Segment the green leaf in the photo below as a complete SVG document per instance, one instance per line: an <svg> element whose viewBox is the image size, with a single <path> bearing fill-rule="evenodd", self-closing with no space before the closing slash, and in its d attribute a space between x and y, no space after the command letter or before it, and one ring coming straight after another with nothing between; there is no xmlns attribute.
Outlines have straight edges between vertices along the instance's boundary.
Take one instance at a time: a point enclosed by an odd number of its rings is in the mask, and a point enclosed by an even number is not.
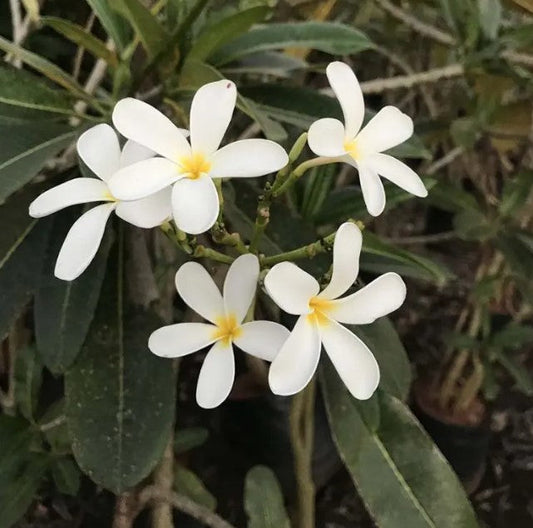
<svg viewBox="0 0 533 528"><path fill-rule="evenodd" d="M213 64L222 65L249 54L267 50L274 50L288 48L309 48L335 55L351 55L375 47L368 37L363 33L349 26L331 22L291 22L269 24L253 30L235 39L220 49L213 57Z"/></svg>
<svg viewBox="0 0 533 528"><path fill-rule="evenodd" d="M6 335L12 323L30 300L38 284L40 276L39 272L44 256L46 246L48 239L50 223L46 221L37 222L33 221L26 230L19 234L10 248L0 261L0 340ZM0 222L2 216L0 209Z"/></svg>
<svg viewBox="0 0 533 528"><path fill-rule="evenodd" d="M304 193L301 206L299 210L304 219L310 219L316 216L318 212L322 209L330 194L331 189L334 183L334 179L337 171L335 166L332 164L312 169L305 179Z"/></svg>
<svg viewBox="0 0 533 528"><path fill-rule="evenodd" d="M529 396L533 396L533 378L528 371L527 367L516 359L504 353L497 354L497 360L505 369L508 372L515 382L517 389Z"/></svg>
<svg viewBox="0 0 533 528"><path fill-rule="evenodd" d="M32 432L27 421L19 417L13 417L2 414L0 417L0 437L2 440L2 448L0 451L0 496L2 490L6 489L10 482L14 481L23 470L25 465L28 461L30 446L33 436Z"/></svg>
<svg viewBox="0 0 533 528"><path fill-rule="evenodd" d="M78 493L81 482L81 474L79 468L72 458L68 457L62 457L57 459L55 463L52 467L52 475L56 486L60 493L61 493L75 497Z"/></svg>
<svg viewBox="0 0 533 528"><path fill-rule="evenodd" d="M67 20L56 17L42 17L41 20L44 24L52 28L56 31L75 44L84 48L98 58L102 59L112 67L116 67L118 64L117 56L114 52L107 48L105 43L91 34L84 28Z"/></svg>
<svg viewBox="0 0 533 528"><path fill-rule="evenodd" d="M38 402L38 396L42 381L42 372L43 366L33 347L26 347L18 350L15 365L15 399L20 412L27 420L34 422L35 412Z"/></svg>
<svg viewBox="0 0 533 528"><path fill-rule="evenodd" d="M118 15L113 9L110 2L107 0L86 0L104 27L108 34L114 42L119 52L123 52L128 45L130 40L128 28L123 18Z"/></svg>
<svg viewBox="0 0 533 528"><path fill-rule="evenodd" d="M501 201L499 207L499 211L502 215L512 217L517 217L527 202L531 188L533 188L533 171L523 171L511 179L506 180L503 188Z"/></svg>
<svg viewBox="0 0 533 528"><path fill-rule="evenodd" d="M87 339L77 360L65 376L66 411L74 456L80 467L93 481L117 494L135 485L149 474L158 462L168 441L173 421L175 397L175 372L168 360L159 358L150 353L147 346L148 336L162 323L151 313L132 308L127 302L125 283L121 236L119 240L117 266L109 266L103 289L106 295L102 295Z"/></svg>
<svg viewBox="0 0 533 528"><path fill-rule="evenodd" d="M491 345L492 345L506 349L518 349L528 344L533 343L533 326L515 323L511 323L493 335L491 339Z"/></svg>
<svg viewBox="0 0 533 528"><path fill-rule="evenodd" d="M0 489L0 510L2 514L0 517L0 528L11 528L25 513L33 501L40 485L43 477L49 466L50 462L48 456L41 454L33 453L29 456L29 460L24 470L16 479Z"/></svg>
<svg viewBox="0 0 533 528"><path fill-rule="evenodd" d="M61 90L53 89L40 78L26 71L7 66L0 66L0 103L8 104L13 106L39 110L61 114L73 115L73 101L69 93Z"/></svg>
<svg viewBox="0 0 533 528"><path fill-rule="evenodd" d="M19 59L26 64L44 75L55 83L61 86L78 97L85 100L92 98L86 93L82 86L77 83L75 79L53 63L46 59L17 45L0 36L0 50L10 54Z"/></svg>
<svg viewBox="0 0 533 528"><path fill-rule="evenodd" d="M360 338L371 350L379 364L381 373L380 386L383 390L401 400L406 400L410 389L412 377L411 367L407 353L391 321L384 316L370 325L349 326L350 330Z"/></svg>
<svg viewBox="0 0 533 528"><path fill-rule="evenodd" d="M263 466L254 466L246 475L244 491L244 505L246 513L248 517L248 528L290 528L291 525L284 506L284 501L281 489L277 479L274 473L270 468Z"/></svg>
<svg viewBox="0 0 533 528"><path fill-rule="evenodd" d="M497 38L502 18L502 7L499 0L478 0L479 20L482 31L486 38L490 40L494 40Z"/></svg>
<svg viewBox="0 0 533 528"><path fill-rule="evenodd" d="M474 196L470 193L466 191L454 184L445 180L440 179L429 194L427 200L432 204L446 211L455 212L460 212L464 210L479 211L479 206Z"/></svg>
<svg viewBox="0 0 533 528"><path fill-rule="evenodd" d="M473 510L458 479L440 452L405 405L399 400L387 394L378 395L380 418L378 427L368 425L359 411L360 406L343 386L331 364L327 362L323 366L321 379L328 417L334 440L340 455L369 513L380 528L397 528L401 526L412 528L474 528L478 526Z"/></svg>
<svg viewBox="0 0 533 528"><path fill-rule="evenodd" d="M182 466L177 466L175 471L174 480L174 489L179 493L188 497L196 503L204 506L212 511L216 511L217 502L215 497L211 494L197 475L190 470Z"/></svg>
<svg viewBox="0 0 533 528"><path fill-rule="evenodd" d="M16 120L6 117L0 116L0 137L2 137L2 148L0 152L0 202L5 200L10 195L32 179L41 169L46 162L71 143L78 133L66 125L47 122L35 122L27 120Z"/></svg>
<svg viewBox="0 0 533 528"><path fill-rule="evenodd" d="M454 227L457 236L465 240L476 240L485 241L495 236L498 230L498 224L489 218L479 210L465 210L456 214L453 219Z"/></svg>
<svg viewBox="0 0 533 528"><path fill-rule="evenodd" d="M188 59L204 60L208 59L211 54L221 46L233 40L249 30L251 26L264 20L271 10L269 6L256 6L236 13L224 18L213 25L208 27L198 35L188 55Z"/></svg>
<svg viewBox="0 0 533 528"><path fill-rule="evenodd" d="M400 274L428 281L435 282L439 285L443 285L452 275L450 271L442 265L435 262L429 259L399 248L385 242L372 233L365 230L363 237L363 245L361 261L361 268L380 273L390 271L395 271Z"/></svg>
<svg viewBox="0 0 533 528"><path fill-rule="evenodd" d="M269 75L279 77L290 78L296 70L306 69L308 65L304 60L291 56L281 52L271 51L267 51L247 56L240 59L238 63L233 63L232 65L221 68L224 74L228 74L230 78L235 75Z"/></svg>
<svg viewBox="0 0 533 528"><path fill-rule="evenodd" d="M533 268L533 235L527 231L517 230L502 232L498 237L496 242L498 247L504 256L513 273L529 280L531 279L531 271Z"/></svg>
<svg viewBox="0 0 533 528"><path fill-rule="evenodd" d="M208 430L202 427L188 427L190 428L180 429L175 433L174 444L174 452L178 455L189 451L205 443L209 435Z"/></svg>
<svg viewBox="0 0 533 528"><path fill-rule="evenodd" d="M168 42L168 35L155 16L138 0L114 0L113 7L129 21L140 39L149 56L153 58L165 49Z"/></svg>
<svg viewBox="0 0 533 528"><path fill-rule="evenodd" d="M34 308L35 326L37 349L45 365L55 374L64 373L71 365L77 356L85 339L96 308L104 277L111 240L109 233L103 239L96 257L84 273L74 281L65 281L55 278L54 273L55 264L59 251L75 217L70 210L55 219L50 245L43 269L43 275L40 286L36 293ZM74 212L79 214L77 207Z"/></svg>

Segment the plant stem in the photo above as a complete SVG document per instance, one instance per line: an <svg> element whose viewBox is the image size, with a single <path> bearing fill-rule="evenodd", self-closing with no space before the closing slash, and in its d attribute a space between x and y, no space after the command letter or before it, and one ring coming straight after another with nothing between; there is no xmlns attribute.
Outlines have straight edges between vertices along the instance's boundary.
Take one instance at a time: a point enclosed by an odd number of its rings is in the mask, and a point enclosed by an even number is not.
<svg viewBox="0 0 533 528"><path fill-rule="evenodd" d="M138 498L140 507L137 512L138 514L143 506L152 501L164 501L170 504L176 509L185 513L197 520L212 528L235 528L235 527L204 506L196 503L187 497L183 495L170 491L165 490L161 490L154 486L148 486L140 492Z"/></svg>
<svg viewBox="0 0 533 528"><path fill-rule="evenodd" d="M314 410L316 382L314 376L305 389L293 397L290 416L290 433L293 452L295 478L297 485L297 505L296 528L315 528L315 491L312 473L312 461L314 433Z"/></svg>
<svg viewBox="0 0 533 528"><path fill-rule="evenodd" d="M328 251L332 249L336 233L335 232L323 238L312 243L290 251L271 256L263 257L261 259L261 264L264 266L271 266L283 261L291 261L306 258L312 258L317 255Z"/></svg>

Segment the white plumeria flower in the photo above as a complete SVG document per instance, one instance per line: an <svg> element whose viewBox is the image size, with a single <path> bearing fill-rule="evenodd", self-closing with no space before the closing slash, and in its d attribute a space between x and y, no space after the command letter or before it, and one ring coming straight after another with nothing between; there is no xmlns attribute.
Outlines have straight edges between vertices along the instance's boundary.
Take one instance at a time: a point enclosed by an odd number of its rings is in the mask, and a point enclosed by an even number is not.
<svg viewBox="0 0 533 528"><path fill-rule="evenodd" d="M59 279L71 281L77 278L91 263L100 245L108 218L113 211L122 219L138 227L149 228L159 225L171 218L170 191L166 189L144 199L128 202L118 201L111 193L108 186L109 180L114 173L121 168L153 156L153 152L132 141L128 141L121 152L117 134L108 124L100 124L89 129L80 136L77 143L77 150L80 157L89 168L99 179L88 177L78 177L50 189L42 194L30 204L29 213L32 217L38 218L46 216L72 205L95 202L106 202L87 211L73 224L66 237L58 256L54 273Z"/></svg>
<svg viewBox="0 0 533 528"><path fill-rule="evenodd" d="M288 163L288 156L282 147L271 141L263 139L247 139L234 142L218 149L233 114L237 94L235 84L227 79L203 85L196 93L193 99L190 114L190 144L179 129L163 114L148 104L129 97L118 102L113 113L113 123L121 134L151 149L161 156L143 162L121 170L112 179L110 187L114 195L125 200L140 199L172 184L172 206L174 219L178 228L187 233L200 234L212 227L219 213L219 198L212 178L258 177L277 171Z"/></svg>
<svg viewBox="0 0 533 528"><path fill-rule="evenodd" d="M331 118L320 119L312 124L308 133L308 144L312 151L319 156L333 158L338 161L346 162L358 169L363 197L369 213L376 217L383 212L386 200L383 185L379 176L386 178L406 191L420 197L427 197L427 191L422 181L415 172L402 162L382 152L403 143L413 135L413 120L394 106L384 106L361 131L365 110L363 96L359 83L353 71L347 64L340 62L329 63L326 71L329 82L341 106L344 117L344 124L339 120Z"/></svg>
<svg viewBox="0 0 533 528"><path fill-rule="evenodd" d="M357 278L362 240L361 232L355 224L345 222L337 231L334 243L332 276L329 284L321 293L319 284L314 278L293 263L283 262L274 266L265 277L265 286L268 293L278 306L288 313L300 316L289 337L272 363L269 374L269 383L273 392L280 395L291 395L297 393L307 385L316 371L322 344L345 385L354 397L362 400L370 398L379 384L379 367L373 354L363 342L349 330L340 324L367 324L397 309L405 301L406 287L400 276L395 273L387 273L379 277L357 292L342 298L338 298L347 291Z"/></svg>
<svg viewBox="0 0 533 528"><path fill-rule="evenodd" d="M196 393L197 403L204 408L214 408L223 402L229 394L233 385L235 373L235 366L233 348L233 343L247 353L264 360L272 361L289 335L289 331L280 324L269 321L255 321L242 323L254 299L259 273L259 263L257 257L251 254L239 256L230 266L224 284L222 296L207 270L197 262L188 262L179 269L175 278L176 289L185 303L210 323L191 322L174 324L160 328L150 335L148 346L153 353L162 357L173 358L187 355L214 343L204 360L199 376Z"/></svg>

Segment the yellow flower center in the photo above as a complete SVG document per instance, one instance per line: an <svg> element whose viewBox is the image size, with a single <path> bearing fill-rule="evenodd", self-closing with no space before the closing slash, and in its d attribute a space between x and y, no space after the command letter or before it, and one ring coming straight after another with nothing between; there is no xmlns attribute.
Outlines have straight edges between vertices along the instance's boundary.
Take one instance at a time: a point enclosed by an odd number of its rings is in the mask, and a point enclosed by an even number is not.
<svg viewBox="0 0 533 528"><path fill-rule="evenodd" d="M345 141L344 146L346 152L355 160L359 158L361 154L358 148L357 143L357 138L348 141Z"/></svg>
<svg viewBox="0 0 533 528"><path fill-rule="evenodd" d="M213 337L218 340L219 339L223 340L227 344L231 343L234 340L240 336L242 332L242 328L237 321L235 315L231 314L230 315L217 318L215 322L217 327L214 331Z"/></svg>
<svg viewBox="0 0 533 528"><path fill-rule="evenodd" d="M103 199L109 201L115 202L119 201L112 195L112 193L108 190L104 192L104 194Z"/></svg>
<svg viewBox="0 0 533 528"><path fill-rule="evenodd" d="M311 320L314 320L318 325L323 326L327 325L329 321L327 314L331 307L331 301L329 300L318 297L313 297L309 302L309 306L312 311L307 317Z"/></svg>
<svg viewBox="0 0 533 528"><path fill-rule="evenodd" d="M181 174L185 174L187 178L192 179L198 179L201 175L209 172L211 168L211 163L206 159L202 153L194 153L189 156L179 159L180 171Z"/></svg>

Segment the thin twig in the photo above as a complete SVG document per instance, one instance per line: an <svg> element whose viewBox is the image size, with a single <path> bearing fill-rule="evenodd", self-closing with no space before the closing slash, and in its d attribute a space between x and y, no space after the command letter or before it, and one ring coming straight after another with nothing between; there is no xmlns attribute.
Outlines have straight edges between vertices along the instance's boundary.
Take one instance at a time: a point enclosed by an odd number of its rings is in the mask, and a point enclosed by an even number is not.
<svg viewBox="0 0 533 528"><path fill-rule="evenodd" d="M395 18L401 21L418 33L446 45L452 45L456 43L455 37L441 30L423 22L419 19L407 13L400 8L394 5L388 0L376 0L376 3L380 5L385 11Z"/></svg>
<svg viewBox="0 0 533 528"><path fill-rule="evenodd" d="M13 43L19 45L22 41L24 37L24 33L21 10L20 0L10 0L10 6L11 14L13 39ZM10 57L10 59L15 67L19 68L22 66L22 62L20 58Z"/></svg>
<svg viewBox="0 0 533 528"><path fill-rule="evenodd" d="M212 528L235 528L234 526L204 506L196 503L187 497L183 495L167 490L161 490L154 486L148 486L139 493L138 502L140 507L139 512L142 506L152 501L166 501L176 509L183 512L197 520Z"/></svg>
<svg viewBox="0 0 533 528"><path fill-rule="evenodd" d="M425 244L437 243L457 238L457 235L454 230L441 233L415 236L406 237L390 238L387 239L387 242L397 245Z"/></svg>
<svg viewBox="0 0 533 528"><path fill-rule="evenodd" d="M464 74L464 67L459 64L452 64L447 66L407 75L397 76L390 78L381 78L368 81L361 83L361 88L364 94L373 94L380 93L387 90L392 90L402 88L410 88L418 84L433 83L444 79L448 79L460 76Z"/></svg>
<svg viewBox="0 0 533 528"><path fill-rule="evenodd" d="M424 172L427 176L431 176L455 160L459 156L464 153L464 147L458 146L451 150L444 156L436 161L427 168Z"/></svg>

